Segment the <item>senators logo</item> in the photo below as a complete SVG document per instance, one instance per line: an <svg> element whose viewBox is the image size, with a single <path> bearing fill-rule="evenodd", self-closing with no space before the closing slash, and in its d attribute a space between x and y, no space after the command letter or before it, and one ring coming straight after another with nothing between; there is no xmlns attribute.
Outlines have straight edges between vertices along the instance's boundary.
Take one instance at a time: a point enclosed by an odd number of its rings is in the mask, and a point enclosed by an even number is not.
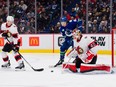
<svg viewBox="0 0 116 87"><path fill-rule="evenodd" d="M1 38L0 36L0 46L4 46L4 38Z"/></svg>
<svg viewBox="0 0 116 87"><path fill-rule="evenodd" d="M29 37L29 46L39 46L39 37Z"/></svg>

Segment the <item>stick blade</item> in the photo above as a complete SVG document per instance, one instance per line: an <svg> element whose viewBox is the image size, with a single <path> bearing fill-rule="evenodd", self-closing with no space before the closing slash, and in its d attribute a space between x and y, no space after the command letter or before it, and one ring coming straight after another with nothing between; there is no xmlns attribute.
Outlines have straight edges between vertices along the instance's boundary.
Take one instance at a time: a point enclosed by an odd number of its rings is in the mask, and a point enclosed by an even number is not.
<svg viewBox="0 0 116 87"><path fill-rule="evenodd" d="M43 71L44 69L45 68L42 68L38 69L32 69L35 71Z"/></svg>

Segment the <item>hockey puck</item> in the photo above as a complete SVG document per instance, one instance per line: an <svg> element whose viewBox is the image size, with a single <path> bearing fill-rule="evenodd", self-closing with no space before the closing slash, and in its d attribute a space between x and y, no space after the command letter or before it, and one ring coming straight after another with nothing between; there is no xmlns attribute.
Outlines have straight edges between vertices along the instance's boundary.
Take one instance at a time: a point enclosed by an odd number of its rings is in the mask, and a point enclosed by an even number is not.
<svg viewBox="0 0 116 87"><path fill-rule="evenodd" d="M54 72L52 69L51 72Z"/></svg>

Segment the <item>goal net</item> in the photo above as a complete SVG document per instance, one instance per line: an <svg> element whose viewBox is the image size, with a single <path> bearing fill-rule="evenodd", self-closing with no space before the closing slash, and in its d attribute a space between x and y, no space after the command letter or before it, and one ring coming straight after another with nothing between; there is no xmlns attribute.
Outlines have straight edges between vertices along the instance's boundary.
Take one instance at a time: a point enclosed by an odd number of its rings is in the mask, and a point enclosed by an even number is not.
<svg viewBox="0 0 116 87"><path fill-rule="evenodd" d="M111 41L112 45L112 67L116 66L116 29L112 29L112 36L111 34L112 38L112 43Z"/></svg>

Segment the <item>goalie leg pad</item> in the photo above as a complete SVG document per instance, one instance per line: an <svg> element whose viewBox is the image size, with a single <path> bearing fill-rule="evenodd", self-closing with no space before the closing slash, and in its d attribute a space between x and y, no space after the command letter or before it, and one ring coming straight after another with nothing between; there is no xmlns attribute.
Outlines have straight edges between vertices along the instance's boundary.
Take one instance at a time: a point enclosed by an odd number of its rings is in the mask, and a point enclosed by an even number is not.
<svg viewBox="0 0 116 87"><path fill-rule="evenodd" d="M81 64L80 69L80 71L81 73L88 72L96 70L106 71L107 72L111 72L111 67L109 65L101 64Z"/></svg>
<svg viewBox="0 0 116 87"><path fill-rule="evenodd" d="M76 71L77 73L77 69L75 63L69 63L67 64L63 64L63 68L67 69L65 68L67 68L71 71L75 73Z"/></svg>

